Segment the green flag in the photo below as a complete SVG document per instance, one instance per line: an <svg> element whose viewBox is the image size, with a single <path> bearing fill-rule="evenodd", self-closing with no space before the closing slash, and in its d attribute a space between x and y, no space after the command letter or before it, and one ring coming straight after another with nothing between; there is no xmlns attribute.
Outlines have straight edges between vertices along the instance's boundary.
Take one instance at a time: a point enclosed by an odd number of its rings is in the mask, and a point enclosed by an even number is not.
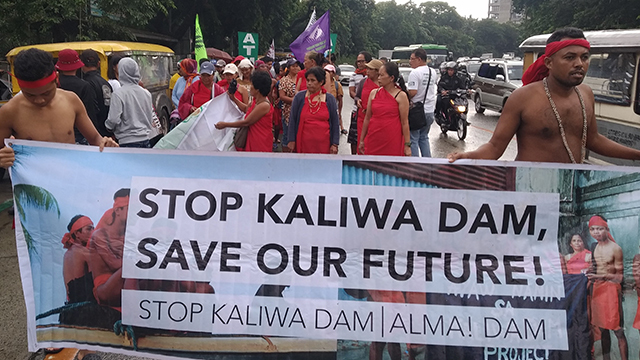
<svg viewBox="0 0 640 360"><path fill-rule="evenodd" d="M195 57L197 62L200 63L200 59L208 59L207 55L199 22L199 16L197 13L195 23ZM198 69L200 68L198 64Z"/></svg>

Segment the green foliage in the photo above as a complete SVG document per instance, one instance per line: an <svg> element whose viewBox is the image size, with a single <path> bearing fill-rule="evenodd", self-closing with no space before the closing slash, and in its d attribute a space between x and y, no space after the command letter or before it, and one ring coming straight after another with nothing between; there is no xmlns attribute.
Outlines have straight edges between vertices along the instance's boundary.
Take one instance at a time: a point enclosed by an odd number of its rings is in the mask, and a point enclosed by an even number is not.
<svg viewBox="0 0 640 360"><path fill-rule="evenodd" d="M14 187L15 208L19 216L25 238L26 243L30 253L35 252L34 239L25 226L26 216L26 207L32 207L40 210L49 211L55 211L58 217L60 217L60 211L58 203L54 196L45 189L37 186L25 184L16 184Z"/></svg>
<svg viewBox="0 0 640 360"><path fill-rule="evenodd" d="M166 14L169 8L173 7L173 0L92 0L107 16L98 17L90 15L90 6L91 0L58 0L54 1L40 0L0 0L0 12L2 16L0 23L0 52L4 54L14 47L31 44L83 40L93 40L109 38L124 39L131 39L131 34L127 31L128 27L140 28L145 26L151 19L159 14Z"/></svg>
<svg viewBox="0 0 640 360"><path fill-rule="evenodd" d="M517 50L517 43L512 39L519 30L511 25L489 24L461 17L454 8L443 2L431 2L398 4L394 0L377 3L373 0L281 0L274 2L251 0L93 0L93 5L102 10L102 16L91 16L91 0L25 0L18 5L15 0L0 0L0 10L3 14L3 20L0 24L0 50L5 52L16 46L38 43L103 39L132 40L131 28L159 33L176 39L193 38L195 15L199 14L205 46L220 48L233 54L237 52L237 32L242 31L259 33L259 53L265 53L273 38L278 49L285 49L303 31L314 8L319 18L328 9L331 13L331 31L338 34L338 54L344 57L353 56L364 49L376 54L378 50L418 43L434 43L446 45L458 56L475 55L490 51L497 53ZM535 3L543 0L521 0Z"/></svg>
<svg viewBox="0 0 640 360"><path fill-rule="evenodd" d="M588 30L617 29L636 28L640 27L640 1L636 0L513 0L514 6L525 14L525 19L523 23L523 37L527 37L532 35L552 32L559 28L570 26Z"/></svg>

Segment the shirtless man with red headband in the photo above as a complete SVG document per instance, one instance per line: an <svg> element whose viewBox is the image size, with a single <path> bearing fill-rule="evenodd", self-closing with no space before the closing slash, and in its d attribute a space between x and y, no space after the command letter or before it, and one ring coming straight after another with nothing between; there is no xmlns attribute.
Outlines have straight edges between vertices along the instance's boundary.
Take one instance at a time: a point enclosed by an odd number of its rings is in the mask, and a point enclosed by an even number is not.
<svg viewBox="0 0 640 360"><path fill-rule="evenodd" d="M589 220L589 233L598 242L593 252L593 258L595 262L595 273L588 273L591 289L590 310L591 324L599 329L601 333L601 346L604 360L610 359L610 351L611 343L609 330L613 331L617 338L622 360L628 359L628 349L627 340L622 326L623 322L621 285L623 278L623 255L621 247L616 243L609 231L608 223L603 217L596 215Z"/></svg>
<svg viewBox="0 0 640 360"><path fill-rule="evenodd" d="M590 53L590 46L581 30L573 28L566 28L555 31L548 39L545 54L529 67L523 76L523 87L513 92L504 107L491 140L474 151L461 153L453 153L448 156L450 162L460 159L497 159L502 155L513 136L517 135L518 152L516 160L521 161L573 163L583 163L586 149L605 156L635 160L640 159L640 151L623 146L598 133L594 109L594 96L590 87L582 83L588 70Z"/></svg>
<svg viewBox="0 0 640 360"><path fill-rule="evenodd" d="M74 126L78 129L91 145L99 146L101 150L105 147L118 147L117 143L111 139L100 135L89 118L82 102L75 93L57 88L57 74L55 70L52 56L47 52L33 48L20 52L15 58L14 67L15 75L22 92L0 108L0 140L11 136L22 139L75 144ZM4 147L3 143L0 152L0 166L7 168L13 165L15 155L11 147Z"/></svg>

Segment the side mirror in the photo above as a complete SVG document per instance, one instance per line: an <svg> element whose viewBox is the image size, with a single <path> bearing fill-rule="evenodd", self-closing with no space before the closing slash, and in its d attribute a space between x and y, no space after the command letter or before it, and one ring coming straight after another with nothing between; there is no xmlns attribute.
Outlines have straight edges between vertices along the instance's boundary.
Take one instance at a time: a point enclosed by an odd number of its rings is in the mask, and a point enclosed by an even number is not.
<svg viewBox="0 0 640 360"><path fill-rule="evenodd" d="M505 80L505 76L503 75L498 74L500 75L496 75L496 81L500 81L504 82Z"/></svg>

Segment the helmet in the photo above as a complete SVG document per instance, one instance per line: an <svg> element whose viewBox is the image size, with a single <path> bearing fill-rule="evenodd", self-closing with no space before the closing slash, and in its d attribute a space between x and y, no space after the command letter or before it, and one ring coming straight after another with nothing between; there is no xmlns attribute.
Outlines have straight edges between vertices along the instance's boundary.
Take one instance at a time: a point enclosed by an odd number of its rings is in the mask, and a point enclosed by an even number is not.
<svg viewBox="0 0 640 360"><path fill-rule="evenodd" d="M465 72L467 71L467 68L465 64L459 64L458 67L458 71Z"/></svg>
<svg viewBox="0 0 640 360"><path fill-rule="evenodd" d="M447 62L442 62L439 67L442 72L444 72L446 70Z"/></svg>
<svg viewBox="0 0 640 360"><path fill-rule="evenodd" d="M446 69L450 69L448 68L455 69L456 67L456 63L452 61L446 63Z"/></svg>

